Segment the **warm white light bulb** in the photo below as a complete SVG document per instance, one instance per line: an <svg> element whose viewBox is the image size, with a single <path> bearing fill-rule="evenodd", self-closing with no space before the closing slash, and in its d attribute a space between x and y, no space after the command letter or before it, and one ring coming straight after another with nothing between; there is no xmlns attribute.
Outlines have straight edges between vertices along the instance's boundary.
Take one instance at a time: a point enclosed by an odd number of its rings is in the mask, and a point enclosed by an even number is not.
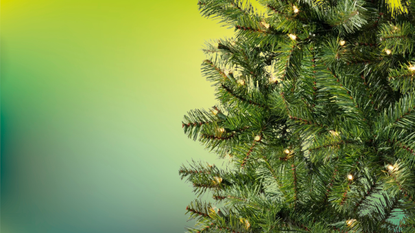
<svg viewBox="0 0 415 233"><path fill-rule="evenodd" d="M394 166L390 165L388 165L388 169L389 171L393 171L394 170Z"/></svg>
<svg viewBox="0 0 415 233"><path fill-rule="evenodd" d="M250 224L248 220L245 220L245 227L247 230L250 226Z"/></svg>
<svg viewBox="0 0 415 233"><path fill-rule="evenodd" d="M347 41L342 40L338 43L342 46L344 46L346 42Z"/></svg>
<svg viewBox="0 0 415 233"><path fill-rule="evenodd" d="M269 24L263 21L261 23L264 27L268 29L270 26Z"/></svg>
<svg viewBox="0 0 415 233"><path fill-rule="evenodd" d="M271 77L269 79L270 83L274 83L278 81L278 78L273 75L271 75Z"/></svg>
<svg viewBox="0 0 415 233"><path fill-rule="evenodd" d="M415 66L414 67L413 65L407 68L411 71L415 71Z"/></svg>
<svg viewBox="0 0 415 233"><path fill-rule="evenodd" d="M387 49L385 51L387 55L390 55L391 54L391 50Z"/></svg>
<svg viewBox="0 0 415 233"><path fill-rule="evenodd" d="M299 11L299 9L295 6L293 6L293 9L294 13L298 13Z"/></svg>
<svg viewBox="0 0 415 233"><path fill-rule="evenodd" d="M292 152L288 149L285 149L284 152L286 154L290 154Z"/></svg>
<svg viewBox="0 0 415 233"><path fill-rule="evenodd" d="M351 219L346 221L347 226L351 226L356 220L357 219Z"/></svg>
<svg viewBox="0 0 415 233"><path fill-rule="evenodd" d="M292 34L287 35L291 38L289 39L296 40L297 36L296 38L296 35Z"/></svg>
<svg viewBox="0 0 415 233"><path fill-rule="evenodd" d="M261 136L260 135L256 135L258 136L255 136L254 140L256 141L260 141L261 140Z"/></svg>
<svg viewBox="0 0 415 233"><path fill-rule="evenodd" d="M335 131L331 130L329 132L334 136L339 136L339 133Z"/></svg>
<svg viewBox="0 0 415 233"><path fill-rule="evenodd" d="M239 81L238 79L237 83L240 85L244 85L245 83L245 81L240 79Z"/></svg>
<svg viewBox="0 0 415 233"><path fill-rule="evenodd" d="M219 130L221 133L225 132L225 129L223 128L219 128Z"/></svg>
<svg viewBox="0 0 415 233"><path fill-rule="evenodd" d="M349 176L347 176L349 180L353 180L353 175L349 174L347 175Z"/></svg>
<svg viewBox="0 0 415 233"><path fill-rule="evenodd" d="M218 177L214 177L214 179L213 183L216 184L220 184L222 182L222 178Z"/></svg>
<svg viewBox="0 0 415 233"><path fill-rule="evenodd" d="M212 113L215 115L219 114L217 113L219 112L215 109L212 109Z"/></svg>

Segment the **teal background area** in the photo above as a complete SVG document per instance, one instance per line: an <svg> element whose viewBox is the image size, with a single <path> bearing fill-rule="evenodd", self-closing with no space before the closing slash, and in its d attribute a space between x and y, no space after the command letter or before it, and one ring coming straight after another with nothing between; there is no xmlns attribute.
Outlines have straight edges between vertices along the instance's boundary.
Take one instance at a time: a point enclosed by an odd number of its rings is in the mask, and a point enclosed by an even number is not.
<svg viewBox="0 0 415 233"><path fill-rule="evenodd" d="M2 0L1 5L1 233L87 233L91 232L144 233L167 233L184 232L186 226L192 226L194 222L186 222L185 207L195 198L191 185L180 180L178 171L181 164L194 159L220 164L215 155L209 153L198 143L187 138L181 127L183 116L189 110L197 108L209 108L218 102L214 99L214 90L201 75L200 66L205 57L201 50L205 41L232 36L233 31L219 26L216 21L202 18L199 13L196 0L127 1L47 0Z"/></svg>

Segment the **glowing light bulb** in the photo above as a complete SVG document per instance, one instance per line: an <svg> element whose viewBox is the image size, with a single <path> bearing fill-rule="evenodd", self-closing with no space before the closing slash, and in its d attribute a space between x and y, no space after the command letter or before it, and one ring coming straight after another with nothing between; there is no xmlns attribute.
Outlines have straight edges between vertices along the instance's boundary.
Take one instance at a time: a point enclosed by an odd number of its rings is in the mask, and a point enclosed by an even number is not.
<svg viewBox="0 0 415 233"><path fill-rule="evenodd" d="M245 220L245 226L247 230L250 226L250 224L248 220Z"/></svg>
<svg viewBox="0 0 415 233"><path fill-rule="evenodd" d="M239 81L238 79L237 83L240 85L244 85L245 83L245 81L240 79Z"/></svg>
<svg viewBox="0 0 415 233"><path fill-rule="evenodd" d="M293 6L293 9L294 13L298 13L299 11L299 9L295 6Z"/></svg>
<svg viewBox="0 0 415 233"><path fill-rule="evenodd" d="M263 21L261 23L264 27L268 29L270 26L269 24Z"/></svg>
<svg viewBox="0 0 415 233"><path fill-rule="evenodd" d="M387 49L385 51L387 55L390 55L391 54L391 50Z"/></svg>
<svg viewBox="0 0 415 233"><path fill-rule="evenodd" d="M271 75L271 77L269 79L270 83L274 83L278 82L278 78L273 75Z"/></svg>
<svg viewBox="0 0 415 233"><path fill-rule="evenodd" d="M260 135L256 135L258 136L255 136L254 140L256 141L260 141L261 140L261 136Z"/></svg>
<svg viewBox="0 0 415 233"><path fill-rule="evenodd" d="M348 174L348 176L347 176L349 180L353 180L353 175L352 174Z"/></svg>
<svg viewBox="0 0 415 233"><path fill-rule="evenodd" d="M351 226L356 220L357 219L351 219L346 221L347 226Z"/></svg>
<svg viewBox="0 0 415 233"><path fill-rule="evenodd" d="M388 169L389 171L393 171L394 170L394 166L392 165L388 165Z"/></svg>
<svg viewBox="0 0 415 233"><path fill-rule="evenodd" d="M296 35L292 34L287 35L291 38L289 39L296 40L297 36L296 38Z"/></svg>
<svg viewBox="0 0 415 233"><path fill-rule="evenodd" d="M219 131L222 133L226 132L225 131L225 129L223 128L219 128Z"/></svg>
<svg viewBox="0 0 415 233"><path fill-rule="evenodd" d="M212 113L215 115L219 114L218 113L218 110L214 109L212 109Z"/></svg>
<svg viewBox="0 0 415 233"><path fill-rule="evenodd" d="M285 149L284 152L286 154L290 154L292 152L288 149Z"/></svg>
<svg viewBox="0 0 415 233"><path fill-rule="evenodd" d="M331 130L329 132L334 136L339 136L339 133L335 131Z"/></svg>
<svg viewBox="0 0 415 233"><path fill-rule="evenodd" d="M214 177L214 179L213 183L216 184L220 184L222 182L222 178L218 177Z"/></svg>
<svg viewBox="0 0 415 233"><path fill-rule="evenodd" d="M415 66L411 65L411 66L407 68L411 71L415 71Z"/></svg>
<svg viewBox="0 0 415 233"><path fill-rule="evenodd" d="M342 46L344 46L346 42L347 41L342 40L338 43Z"/></svg>

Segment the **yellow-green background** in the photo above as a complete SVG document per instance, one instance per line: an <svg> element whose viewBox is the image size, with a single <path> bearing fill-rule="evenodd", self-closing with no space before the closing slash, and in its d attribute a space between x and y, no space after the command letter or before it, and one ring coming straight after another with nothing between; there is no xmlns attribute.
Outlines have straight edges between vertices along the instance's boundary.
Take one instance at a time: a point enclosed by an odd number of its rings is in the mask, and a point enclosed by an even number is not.
<svg viewBox="0 0 415 233"><path fill-rule="evenodd" d="M200 144L187 138L181 127L183 116L188 110L198 108L209 108L217 102L214 98L214 90L200 74L200 65L205 57L201 50L205 40L233 36L233 31L219 26L217 22L200 16L196 0L160 0L156 1L132 0L65 0L2 0L1 5L1 233L36 233L131 232L154 233L185 232L185 226L191 226L194 222L186 222L188 216L184 215L186 205L195 198L190 185L179 179L178 170L181 164L193 158L218 163L216 155L208 153Z"/></svg>

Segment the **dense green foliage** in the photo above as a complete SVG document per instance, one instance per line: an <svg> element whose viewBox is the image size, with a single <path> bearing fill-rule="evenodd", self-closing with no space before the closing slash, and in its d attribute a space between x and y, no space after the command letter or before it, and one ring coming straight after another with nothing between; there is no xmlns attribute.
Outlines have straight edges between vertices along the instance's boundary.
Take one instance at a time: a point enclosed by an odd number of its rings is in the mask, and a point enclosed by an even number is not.
<svg viewBox="0 0 415 233"><path fill-rule="evenodd" d="M203 16L220 20L221 24L235 28L236 37L207 44L205 51L209 58L202 63L202 73L216 87L219 104L210 110L193 110L186 115L182 125L186 134L223 158L231 159L232 165L223 170L203 162L194 162L180 169L181 178L193 183L195 194L211 193L216 201L215 205L196 200L186 208L191 217L197 219L197 225L188 232L415 232L415 86L413 80L415 72L415 4L405 2L409 12L392 18L383 0L260 0L268 12L260 15L249 3L236 0L200 0L198 4Z"/></svg>

